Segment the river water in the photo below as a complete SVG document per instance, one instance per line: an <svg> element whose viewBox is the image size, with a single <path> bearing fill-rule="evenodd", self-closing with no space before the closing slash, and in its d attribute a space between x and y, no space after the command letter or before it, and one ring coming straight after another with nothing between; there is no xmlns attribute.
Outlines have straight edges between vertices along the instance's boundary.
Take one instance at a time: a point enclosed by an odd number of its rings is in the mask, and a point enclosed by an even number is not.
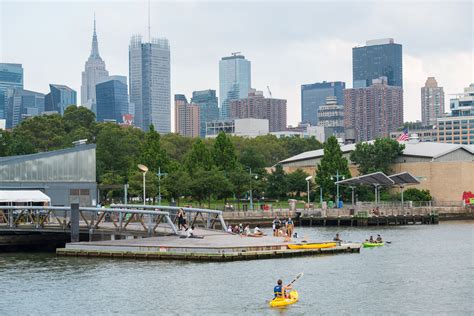
<svg viewBox="0 0 474 316"><path fill-rule="evenodd" d="M352 228L347 227L297 228L300 235L326 240L331 239L337 231L344 240L359 241L378 233L392 243L383 247L361 250L361 254L348 254L220 263L199 263L168 261L140 261L57 257L53 254L37 253L20 253L0 254L0 315L106 315L111 314L144 315L168 314L181 315L262 315L373 314L474 314L474 221L444 222L438 225ZM270 309L265 302L271 298L274 284L278 277L287 282L300 272L305 274L295 285L300 295L300 302L284 309Z"/></svg>

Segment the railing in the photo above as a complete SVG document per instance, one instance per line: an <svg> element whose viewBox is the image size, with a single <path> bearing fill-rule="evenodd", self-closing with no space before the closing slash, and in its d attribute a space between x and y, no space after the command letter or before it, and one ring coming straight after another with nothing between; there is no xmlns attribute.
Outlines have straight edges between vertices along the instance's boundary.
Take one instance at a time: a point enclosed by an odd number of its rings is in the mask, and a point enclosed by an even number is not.
<svg viewBox="0 0 474 316"><path fill-rule="evenodd" d="M213 229L217 221L220 223L222 230L226 231L227 229L223 216L222 217L223 212L219 210L214 210L197 208L179 207L172 206L154 205L146 205L124 204L112 204L111 206L115 208L123 209L127 209L131 208L136 209L144 209L165 210L169 211L172 217L172 222L176 223L178 219L177 216L179 210L182 209L186 212L187 223L191 226L196 225L198 220L203 224L206 229Z"/></svg>
<svg viewBox="0 0 474 316"><path fill-rule="evenodd" d="M365 217L388 216L421 216L437 214L438 213L428 208L413 208L407 209L397 208L377 209L369 210L367 209L363 210L342 208L340 209L326 209L304 210L301 211L301 216L306 217L348 217L352 216L357 217Z"/></svg>
<svg viewBox="0 0 474 316"><path fill-rule="evenodd" d="M159 211L151 211L136 209L108 208L80 207L78 209L80 225L92 232L99 229L110 230L120 233L138 230L134 224L134 229L129 229L130 223L136 223L146 231L150 235L156 233L159 225L164 219L167 225L165 225L166 229L170 229L172 233L177 234L177 229L170 217L169 212ZM71 207L54 207L32 206L0 206L0 229L13 230L42 230L51 229L56 230L69 231L71 227L71 220L72 212Z"/></svg>

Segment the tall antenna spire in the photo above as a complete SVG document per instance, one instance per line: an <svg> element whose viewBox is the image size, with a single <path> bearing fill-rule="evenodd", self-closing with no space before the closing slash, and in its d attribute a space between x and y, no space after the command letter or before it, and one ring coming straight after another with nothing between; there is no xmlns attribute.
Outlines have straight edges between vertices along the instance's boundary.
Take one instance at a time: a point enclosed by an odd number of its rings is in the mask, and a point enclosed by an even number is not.
<svg viewBox="0 0 474 316"><path fill-rule="evenodd" d="M94 13L94 26L92 42L92 47L90 57L96 58L100 58L98 46L97 34L96 33L96 24L95 11Z"/></svg>
<svg viewBox="0 0 474 316"><path fill-rule="evenodd" d="M150 0L148 0L148 42L151 43L151 34L150 17Z"/></svg>
<svg viewBox="0 0 474 316"><path fill-rule="evenodd" d="M96 20L95 11L94 14L94 35L96 32Z"/></svg>

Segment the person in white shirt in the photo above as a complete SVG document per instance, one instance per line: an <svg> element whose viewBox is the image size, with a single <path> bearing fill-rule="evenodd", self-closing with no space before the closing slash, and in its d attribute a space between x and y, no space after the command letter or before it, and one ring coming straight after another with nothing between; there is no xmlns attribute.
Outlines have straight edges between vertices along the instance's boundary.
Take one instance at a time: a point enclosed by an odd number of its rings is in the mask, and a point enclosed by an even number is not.
<svg viewBox="0 0 474 316"><path fill-rule="evenodd" d="M188 228L186 232L187 232L187 238L189 238L193 236L194 226L191 226L191 228Z"/></svg>
<svg viewBox="0 0 474 316"><path fill-rule="evenodd" d="M254 235L263 235L263 233L258 226L257 224L256 227L254 229Z"/></svg>

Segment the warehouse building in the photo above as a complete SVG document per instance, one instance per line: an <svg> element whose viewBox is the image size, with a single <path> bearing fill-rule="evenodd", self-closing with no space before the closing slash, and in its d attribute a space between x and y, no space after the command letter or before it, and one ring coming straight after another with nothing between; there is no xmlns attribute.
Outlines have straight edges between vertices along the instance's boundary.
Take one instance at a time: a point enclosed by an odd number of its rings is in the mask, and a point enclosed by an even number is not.
<svg viewBox="0 0 474 316"><path fill-rule="evenodd" d="M82 206L96 205L97 199L96 168L96 148L95 144L87 144L79 143L75 147L53 151L27 155L3 157L0 158L0 190L39 190L51 198L51 205L56 206L65 206L74 203L78 203Z"/></svg>

